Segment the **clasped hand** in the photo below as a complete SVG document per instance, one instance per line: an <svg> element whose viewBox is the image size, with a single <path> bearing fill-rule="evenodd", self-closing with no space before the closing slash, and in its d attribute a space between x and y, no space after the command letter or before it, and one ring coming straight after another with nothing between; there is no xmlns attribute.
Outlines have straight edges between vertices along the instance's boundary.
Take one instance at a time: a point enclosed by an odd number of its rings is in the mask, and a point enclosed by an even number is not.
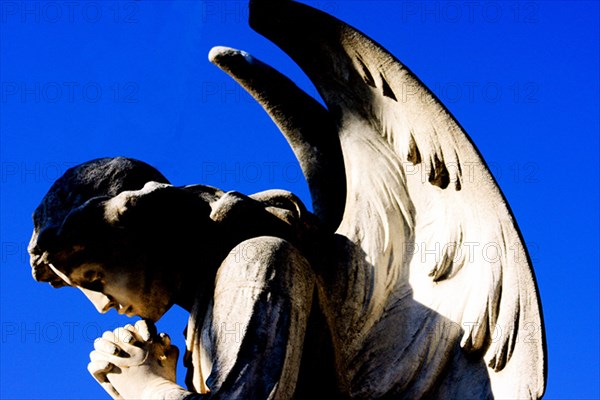
<svg viewBox="0 0 600 400"><path fill-rule="evenodd" d="M90 354L90 362L87 369L113 399L140 399L155 398L154 394L159 392L162 387L176 387L176 366L178 355L178 348L171 345L170 338L165 334L156 335L156 329L152 323L142 320L134 324L106 332L94 342L94 350Z"/></svg>

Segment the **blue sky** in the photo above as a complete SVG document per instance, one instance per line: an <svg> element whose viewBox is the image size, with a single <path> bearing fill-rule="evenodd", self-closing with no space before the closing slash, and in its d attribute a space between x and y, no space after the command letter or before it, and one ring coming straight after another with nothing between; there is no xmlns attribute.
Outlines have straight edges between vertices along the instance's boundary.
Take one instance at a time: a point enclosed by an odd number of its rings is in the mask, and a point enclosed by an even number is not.
<svg viewBox="0 0 600 400"><path fill-rule="evenodd" d="M52 183L68 167L97 157L122 155L141 159L157 167L176 185L200 183L248 193L280 187L297 193L310 204L307 188L291 150L261 108L206 58L211 46L226 45L243 49L287 73L312 95L316 92L299 70L280 50L247 27L247 6L245 1L139 1L0 1L1 257L1 350L0 399L85 399L108 398L85 370L95 336L129 321L113 312L100 316L79 292L69 288L57 290L32 280L25 248L32 230L30 215ZM549 364L547 399L599 398L599 164L599 6L597 1L389 1L309 1L366 32L409 66L436 93L466 129L490 165L513 210L530 251L541 294L548 340ZM173 308L158 325L182 348L186 314Z"/></svg>

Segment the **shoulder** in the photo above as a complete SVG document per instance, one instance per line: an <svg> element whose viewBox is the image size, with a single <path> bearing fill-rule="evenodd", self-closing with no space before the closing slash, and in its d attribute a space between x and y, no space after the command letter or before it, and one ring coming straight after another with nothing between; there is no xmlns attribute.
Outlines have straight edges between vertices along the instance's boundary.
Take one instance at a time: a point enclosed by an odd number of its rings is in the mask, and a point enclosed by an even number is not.
<svg viewBox="0 0 600 400"><path fill-rule="evenodd" d="M270 236L260 236L245 240L234 247L225 260L225 262L232 261L252 264L257 263L261 264L270 263L292 259L302 259L303 257L298 249L293 244L286 240L278 237Z"/></svg>
<svg viewBox="0 0 600 400"><path fill-rule="evenodd" d="M216 281L215 294L220 291L238 287L253 287L258 290L283 291L296 290L298 285L309 284L313 279L313 273L308 261L296 247L288 241L277 237L269 236L260 236L243 241L233 248L221 265L217 273Z"/></svg>

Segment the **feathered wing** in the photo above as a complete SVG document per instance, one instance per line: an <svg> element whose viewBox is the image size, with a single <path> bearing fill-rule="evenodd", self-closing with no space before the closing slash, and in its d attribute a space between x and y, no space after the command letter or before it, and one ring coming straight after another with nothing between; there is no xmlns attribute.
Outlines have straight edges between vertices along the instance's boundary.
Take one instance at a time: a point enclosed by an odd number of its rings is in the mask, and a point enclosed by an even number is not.
<svg viewBox="0 0 600 400"><path fill-rule="evenodd" d="M403 64L370 39L337 19L303 5L288 1L251 1L250 23L252 27L278 45L295 60L313 82L327 105L328 118L319 110L298 119L293 105L306 95L299 89L287 86L283 97L280 83L274 85L263 79L253 79L267 71L265 65L247 57L241 65L230 51L219 50L212 58L248 89L267 110L289 139L305 171L333 157L337 169L327 180L308 182L318 209L324 200L336 195L338 200L330 201L327 225L338 226L337 235L345 240L341 250L353 255L344 261L353 273L335 294L341 304L354 304L339 311L338 340L344 344L340 364L353 371L344 384L350 387L364 370L382 368L395 357L381 353L397 352L396 368L389 368L391 374L408 376L398 385L409 393L431 394L431 389L414 387L441 385L439 375L454 376L446 371L459 366L451 341L456 340L467 359L484 358L494 397L542 397L545 387L546 365L545 340L537 288L527 252L508 205L476 148L446 108ZM315 138L306 133L319 117L328 124ZM342 221L333 209L344 205L338 196L346 190ZM335 127L344 161L339 158L337 143L332 137L331 122ZM385 376L380 383L382 387L401 378ZM282 76L272 69L268 74L278 82ZM345 170L345 187L334 180L344 180L341 164ZM303 147L293 143L308 136ZM432 329L438 333L438 339L431 340ZM394 334L392 345L386 334ZM324 152L314 151L323 147L330 149ZM443 370L435 371L436 362ZM291 141L290 133L298 135Z"/></svg>

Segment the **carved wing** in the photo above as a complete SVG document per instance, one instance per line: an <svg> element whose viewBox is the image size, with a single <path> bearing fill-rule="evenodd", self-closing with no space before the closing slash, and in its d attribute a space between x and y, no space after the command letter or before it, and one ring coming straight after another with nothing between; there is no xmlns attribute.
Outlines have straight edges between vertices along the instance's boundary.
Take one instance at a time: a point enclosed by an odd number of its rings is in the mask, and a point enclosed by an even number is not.
<svg viewBox="0 0 600 400"><path fill-rule="evenodd" d="M353 261L344 261L346 267L358 272L329 294L343 304L354 303L353 310L341 310L336 317L337 340L345 344L339 361L352 372L341 380L355 394L368 389L352 388L368 371L397 363L389 368L396 376L381 378L379 391L393 393L432 394L431 389L416 390L414 386L440 384L439 376L449 373L441 370L458 367L452 341L468 359L484 359L494 396L540 398L545 390L546 358L541 309L531 263L511 211L477 149L451 114L411 71L378 44L339 20L306 6L292 2L251 1L250 25L283 49L302 68L316 86L326 105L326 110L279 73L246 54L221 47L212 51L210 59L238 80L262 104L289 140L307 177L317 215L355 250L341 244L340 252L354 251ZM382 353L397 349L398 361ZM367 342L389 343L384 351ZM431 340L432 328L442 336ZM444 348L435 354L429 349L433 346ZM435 371L424 375L422 368Z"/></svg>

